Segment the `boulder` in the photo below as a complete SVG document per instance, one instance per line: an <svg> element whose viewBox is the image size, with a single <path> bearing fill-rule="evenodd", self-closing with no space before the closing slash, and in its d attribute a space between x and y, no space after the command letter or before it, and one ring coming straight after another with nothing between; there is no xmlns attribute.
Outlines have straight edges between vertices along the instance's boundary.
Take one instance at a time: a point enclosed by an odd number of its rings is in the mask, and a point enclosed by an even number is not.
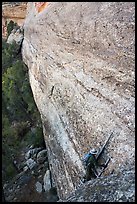
<svg viewBox="0 0 137 204"><path fill-rule="evenodd" d="M44 189L45 191L49 191L51 187L51 183L50 170L47 170L44 176L44 180L43 178L44 184Z"/></svg>
<svg viewBox="0 0 137 204"><path fill-rule="evenodd" d="M47 150L44 150L40 151L37 155L37 163L41 163L39 164L44 163L44 161L48 159L47 154Z"/></svg>
<svg viewBox="0 0 137 204"><path fill-rule="evenodd" d="M30 158L31 157L37 156L35 155L43 148L40 147L38 148L31 149L25 154L25 158L26 160Z"/></svg>
<svg viewBox="0 0 137 204"><path fill-rule="evenodd" d="M42 191L42 185L38 180L35 185L36 185L36 191L39 193L43 192Z"/></svg>
<svg viewBox="0 0 137 204"><path fill-rule="evenodd" d="M27 160L26 163L29 168L29 169L33 169L36 165L36 162L32 159L31 158Z"/></svg>
<svg viewBox="0 0 137 204"><path fill-rule="evenodd" d="M24 37L23 33L23 29L21 28L16 29L18 30L13 30L9 36L7 40L7 43L12 44L13 42L17 42L15 43L18 44L20 46L22 42Z"/></svg>

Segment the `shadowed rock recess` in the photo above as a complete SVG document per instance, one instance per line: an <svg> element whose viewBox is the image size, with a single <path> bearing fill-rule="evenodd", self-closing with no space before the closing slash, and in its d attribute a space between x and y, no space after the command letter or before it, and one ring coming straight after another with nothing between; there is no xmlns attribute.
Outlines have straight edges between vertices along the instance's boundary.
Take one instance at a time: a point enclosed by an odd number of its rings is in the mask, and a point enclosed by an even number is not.
<svg viewBox="0 0 137 204"><path fill-rule="evenodd" d="M42 119L44 136L48 152L49 163L53 178L53 182L57 188L59 198L63 201L70 196L73 191L77 197L69 201L133 201L135 196L134 182L135 182L134 172L135 148L135 116L134 112L135 102L134 92L135 84L134 66L135 58L134 54L135 24L134 20L135 10L135 2L48 2L47 7L38 13L34 3L28 3L27 14L24 25L24 37L22 51L23 59L28 67L30 82L34 97ZM83 155L93 147L99 149L111 133L113 131L113 135L106 149L106 154L110 156L111 160L106 170L100 178L92 180L84 184L79 183L85 172L81 159Z"/></svg>

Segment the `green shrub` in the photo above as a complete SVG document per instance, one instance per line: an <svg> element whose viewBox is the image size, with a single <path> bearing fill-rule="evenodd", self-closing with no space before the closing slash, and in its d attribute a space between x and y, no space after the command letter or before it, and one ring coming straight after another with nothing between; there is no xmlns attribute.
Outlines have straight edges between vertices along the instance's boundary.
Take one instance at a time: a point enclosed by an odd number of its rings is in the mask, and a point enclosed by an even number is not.
<svg viewBox="0 0 137 204"><path fill-rule="evenodd" d="M7 44L4 39L2 42L2 162L4 178L4 181L9 180L14 174L16 172L12 163L11 155L19 156L20 150L25 147L29 145L34 145L34 147L44 146L44 140L41 121L40 114L35 103L29 82L28 70L23 62L20 54L18 54L18 45L15 43L11 44ZM15 25L11 21L8 25L8 35ZM32 132L31 127L34 127Z"/></svg>
<svg viewBox="0 0 137 204"><path fill-rule="evenodd" d="M37 127L36 130L36 132L34 138L34 143L33 143L35 147L43 146L44 142L44 140L42 128Z"/></svg>
<svg viewBox="0 0 137 204"><path fill-rule="evenodd" d="M35 127L37 128L33 128L33 131L31 130L26 134L25 139L27 142L27 144L32 145L35 147L45 146L44 145L45 142L44 141L43 132L41 127Z"/></svg>
<svg viewBox="0 0 137 204"><path fill-rule="evenodd" d="M9 163L9 165L7 165L6 170L5 168L7 176L10 180L11 177L12 179L14 175L15 177L16 171L13 165L11 164L13 163Z"/></svg>

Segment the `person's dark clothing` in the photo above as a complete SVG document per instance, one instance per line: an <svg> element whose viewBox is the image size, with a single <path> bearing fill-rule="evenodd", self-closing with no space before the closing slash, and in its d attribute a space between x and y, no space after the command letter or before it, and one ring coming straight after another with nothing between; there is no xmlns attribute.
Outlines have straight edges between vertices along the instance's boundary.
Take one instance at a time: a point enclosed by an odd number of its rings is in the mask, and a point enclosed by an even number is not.
<svg viewBox="0 0 137 204"><path fill-rule="evenodd" d="M95 155L91 154L87 162L86 163L86 173L85 177L86 181L88 181L92 178L90 177L95 177L96 178L98 174L97 169L96 171L97 164L96 160Z"/></svg>

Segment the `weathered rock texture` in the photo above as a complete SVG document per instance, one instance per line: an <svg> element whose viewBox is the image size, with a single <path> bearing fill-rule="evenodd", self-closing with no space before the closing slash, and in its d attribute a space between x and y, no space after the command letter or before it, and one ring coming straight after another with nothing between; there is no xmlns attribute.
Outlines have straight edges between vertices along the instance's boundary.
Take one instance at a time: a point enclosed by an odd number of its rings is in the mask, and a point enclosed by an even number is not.
<svg viewBox="0 0 137 204"><path fill-rule="evenodd" d="M27 2L6 2L2 4L2 36L5 37L6 37L7 33L6 26L6 21L8 24L10 20L11 22L11 20L15 22L20 26L22 26L24 22L25 16L26 18Z"/></svg>
<svg viewBox="0 0 137 204"><path fill-rule="evenodd" d="M135 191L134 193L135 185L135 180L134 180L135 173L133 169L127 170L128 169L124 170L124 168L122 171L115 175L109 175L109 176L96 179L93 180L86 183L70 195L67 199L63 200L59 200L58 202L135 202Z"/></svg>
<svg viewBox="0 0 137 204"><path fill-rule="evenodd" d="M48 2L47 6L42 12L38 13L34 3L28 3L28 14L24 26L24 38L22 52L24 61L27 65L29 69L30 82L35 100L42 118L44 133L53 179L57 187L59 197L62 199L67 197L71 192L77 188L81 178L84 174L84 168L81 161L81 157L92 147L97 148L101 146L112 131L114 132L113 137L110 142L107 149L107 153L111 158L108 168L105 173L106 177L115 168L115 174L119 172L121 166L126 165L130 167L134 165L134 150L135 145L134 136L134 127L135 123L134 116L134 52L134 17L135 13L134 2Z"/></svg>

